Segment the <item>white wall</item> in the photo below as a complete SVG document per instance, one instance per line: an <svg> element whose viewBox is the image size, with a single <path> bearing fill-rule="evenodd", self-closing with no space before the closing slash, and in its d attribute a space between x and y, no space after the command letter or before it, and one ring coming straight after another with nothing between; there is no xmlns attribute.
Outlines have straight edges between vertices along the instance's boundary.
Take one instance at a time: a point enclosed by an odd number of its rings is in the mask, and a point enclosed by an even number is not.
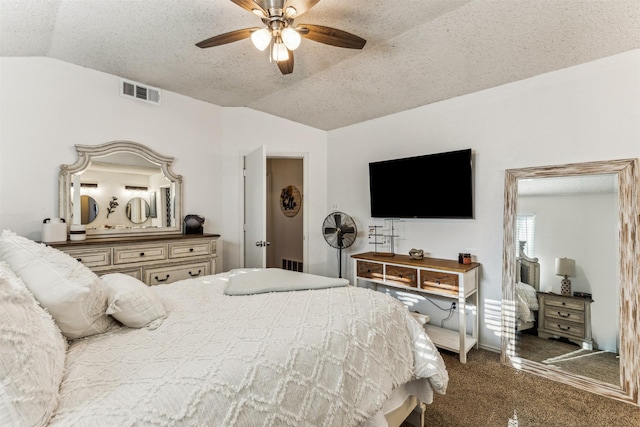
<svg viewBox="0 0 640 427"><path fill-rule="evenodd" d="M310 160L308 190L314 193L307 201L311 211L322 211L326 204L325 193L326 133L272 116L241 108L224 108L163 90L159 106L119 96L119 77L48 58L3 58L0 65L0 229L11 229L21 235L37 240L41 238L41 225L44 218L58 216L58 174L60 164L72 164L76 159L74 144L94 145L117 140L127 140L141 143L162 154L175 157L172 170L184 177L184 213L205 216L205 232L221 234L224 241L223 266L227 269L240 266L239 247L241 233L240 172L240 153L261 144L266 144L269 153L294 151L307 154ZM314 272L323 272L326 253L323 246L312 243L310 251ZM309 216L312 224L320 224L317 214Z"/></svg>
<svg viewBox="0 0 640 427"><path fill-rule="evenodd" d="M304 219L309 234L304 238L308 249L308 257L305 268L307 272L324 275L326 271L326 248L320 229L325 214L327 169L326 168L326 132L285 120L275 123L273 116L245 108L225 108L223 112L224 132L224 146L222 167L224 180L223 197L223 217L227 233L225 239L225 265L226 269L241 265L242 253L242 201L239 197L242 190L242 156L261 145L266 145L267 157L304 157L305 179L305 205L308 209Z"/></svg>
<svg viewBox="0 0 640 427"><path fill-rule="evenodd" d="M366 225L374 224L369 215L368 162L393 158L472 148L475 160L475 220L408 220L399 224L397 252L406 253L413 247L424 249L430 256L455 259L461 251L471 252L482 265L480 280L480 341L485 346L499 348L499 303L501 295L504 169L611 159L640 157L640 50L623 54L503 86L328 132L328 192L327 209L335 202L341 210L353 216L359 223L359 238L349 252L354 253L372 250L366 239ZM428 303L420 301L419 308L432 314L436 323L444 315ZM330 263L335 264L334 257L329 256ZM455 320L444 324L455 326ZM329 265L330 271L338 267Z"/></svg>
<svg viewBox="0 0 640 427"><path fill-rule="evenodd" d="M184 189L185 213L201 213L207 216L207 232L219 232L222 225L220 219L212 214L220 209L221 200L220 167L221 138L220 107L164 91L159 106L119 96L119 81L117 77L48 58L1 58L2 126L0 140L3 154L0 175L2 207L0 214L0 226L34 239L40 238L40 224L45 217L58 216L57 179L60 165L73 163L76 159L74 144L98 144L118 140L128 140L141 143L162 154L174 156L173 171L184 176L186 185Z"/></svg>

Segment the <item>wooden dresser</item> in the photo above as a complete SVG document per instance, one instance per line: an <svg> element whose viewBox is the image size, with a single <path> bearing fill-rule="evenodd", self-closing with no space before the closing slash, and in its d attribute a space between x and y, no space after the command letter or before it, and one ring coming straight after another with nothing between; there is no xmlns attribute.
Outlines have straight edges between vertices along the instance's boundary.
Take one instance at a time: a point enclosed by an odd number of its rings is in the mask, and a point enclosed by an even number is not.
<svg viewBox="0 0 640 427"><path fill-rule="evenodd" d="M590 306L593 300L589 298L576 297L550 293L538 292L539 306L539 317L538 336L542 338L558 337L562 337L580 345L586 349L592 350L593 346L591 324L591 311Z"/></svg>
<svg viewBox="0 0 640 427"><path fill-rule="evenodd" d="M220 236L215 234L193 235L187 235L177 234L171 235L147 237L125 237L98 239L92 239L84 241L70 241L59 243L50 243L49 245L74 257L99 275L118 272L127 274L137 278L148 285L164 284L195 277L214 274L217 255L217 241Z"/></svg>

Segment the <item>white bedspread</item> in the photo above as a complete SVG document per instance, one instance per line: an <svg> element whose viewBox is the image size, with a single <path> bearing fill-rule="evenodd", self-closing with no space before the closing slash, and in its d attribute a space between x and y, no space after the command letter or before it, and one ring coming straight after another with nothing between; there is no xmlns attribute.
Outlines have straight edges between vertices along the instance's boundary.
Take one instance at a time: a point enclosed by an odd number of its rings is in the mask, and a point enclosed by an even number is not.
<svg viewBox="0 0 640 427"><path fill-rule="evenodd" d="M261 269L256 268L252 269L237 269L229 272L229 280L224 292L227 295L247 295L272 292L283 292L301 290L322 289L342 286L346 286L349 284L348 280L341 278L334 278L274 268L269 268Z"/></svg>
<svg viewBox="0 0 640 427"><path fill-rule="evenodd" d="M535 319L534 311L538 311L539 307L536 291L532 286L518 281L516 284L516 318L518 322L533 322Z"/></svg>
<svg viewBox="0 0 640 427"><path fill-rule="evenodd" d="M442 359L428 337L400 302L384 294L350 286L329 289L236 296L223 295L228 274L223 274L152 287L161 299L168 314L161 326L154 330L121 327L106 333L79 340L70 345L59 405L51 426L135 426L158 425L231 426L353 426L362 424L378 410L394 388L414 378L424 378L419 398L430 403L433 391L444 393L449 378Z"/></svg>

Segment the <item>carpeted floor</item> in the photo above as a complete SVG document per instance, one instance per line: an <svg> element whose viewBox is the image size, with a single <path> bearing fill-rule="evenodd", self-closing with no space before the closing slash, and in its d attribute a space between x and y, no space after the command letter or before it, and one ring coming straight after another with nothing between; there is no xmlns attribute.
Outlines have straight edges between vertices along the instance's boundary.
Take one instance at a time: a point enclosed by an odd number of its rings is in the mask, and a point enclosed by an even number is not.
<svg viewBox="0 0 640 427"><path fill-rule="evenodd" d="M518 336L516 351L518 355L529 360L539 362L551 367L602 381L611 384L620 385L620 369L618 355L614 353L597 350L586 350L575 344L557 340L540 338L536 335L522 334Z"/></svg>
<svg viewBox="0 0 640 427"><path fill-rule="evenodd" d="M457 354L441 350L451 378L446 395L436 395L432 404L427 405L426 419L428 427L445 426L449 427L506 426L530 427L534 426L557 427L640 427L640 408L632 405L579 390L561 383L552 381L500 364L500 355L489 351L473 349L469 354L466 364L460 364Z"/></svg>

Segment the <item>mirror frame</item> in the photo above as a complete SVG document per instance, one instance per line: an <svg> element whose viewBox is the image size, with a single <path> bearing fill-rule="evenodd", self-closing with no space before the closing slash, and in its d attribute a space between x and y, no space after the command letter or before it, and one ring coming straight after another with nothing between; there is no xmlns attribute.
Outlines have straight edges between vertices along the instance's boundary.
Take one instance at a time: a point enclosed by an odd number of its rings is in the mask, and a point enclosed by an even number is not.
<svg viewBox="0 0 640 427"><path fill-rule="evenodd" d="M142 144L130 141L114 141L97 145L84 145L76 144L77 159L75 163L68 165L64 164L60 166L59 179L59 217L68 219L67 224L71 223L72 208L71 197L71 187L73 174L83 171L91 164L92 159L116 153L129 153L137 155L153 163L157 164L167 178L174 183L175 199L175 226L171 227L142 228L128 229L105 229L87 230L87 239L129 236L149 236L173 234L182 234L182 228L183 212L182 208L183 200L183 181L182 176L174 173L171 168L174 157L164 156Z"/></svg>
<svg viewBox="0 0 640 427"><path fill-rule="evenodd" d="M503 245L501 362L520 370L542 376L548 379L565 383L590 392L640 406L640 354L637 350L640 345L640 307L639 276L640 252L639 205L640 201L638 159L616 160L505 170L504 205L504 236ZM537 362L519 358L515 351L515 283L516 277L515 236L517 209L518 179L525 179L591 175L616 173L618 180L619 231L620 344L620 386L607 383L547 366Z"/></svg>

